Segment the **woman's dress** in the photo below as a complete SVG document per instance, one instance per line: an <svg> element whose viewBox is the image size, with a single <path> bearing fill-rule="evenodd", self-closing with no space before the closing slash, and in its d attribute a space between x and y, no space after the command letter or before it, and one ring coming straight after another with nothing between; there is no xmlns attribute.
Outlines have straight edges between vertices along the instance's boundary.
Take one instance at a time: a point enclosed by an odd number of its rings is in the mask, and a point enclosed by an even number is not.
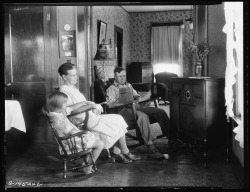
<svg viewBox="0 0 250 192"><path fill-rule="evenodd" d="M87 128L97 137L104 142L104 148L109 148L113 146L120 137L124 136L127 131L127 127L128 127L125 121L121 115L115 114L107 114L97 115L91 111L89 111L89 115L87 123ZM84 96L77 88L71 87L67 85L62 85L59 90L61 92L65 93L68 97L67 107L68 106L69 106L79 102L86 101L86 99ZM76 120L80 121L78 122L71 121L75 124L77 124L85 119L86 115L86 113L82 113L75 116L75 120Z"/></svg>

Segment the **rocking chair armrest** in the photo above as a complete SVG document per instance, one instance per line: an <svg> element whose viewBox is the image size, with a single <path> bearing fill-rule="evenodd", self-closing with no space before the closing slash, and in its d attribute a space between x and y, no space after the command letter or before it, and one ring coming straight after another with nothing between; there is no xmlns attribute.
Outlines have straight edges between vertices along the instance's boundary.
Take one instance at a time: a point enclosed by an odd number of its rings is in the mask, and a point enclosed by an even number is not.
<svg viewBox="0 0 250 192"><path fill-rule="evenodd" d="M74 112L73 110L72 113L69 115L66 116L69 117L77 115L82 113L87 112L93 109L89 109L75 113Z"/></svg>
<svg viewBox="0 0 250 192"><path fill-rule="evenodd" d="M108 109L117 109L125 107L131 107L136 104L133 102L129 102L131 103L126 103L118 106L110 107L109 108L107 105Z"/></svg>
<svg viewBox="0 0 250 192"><path fill-rule="evenodd" d="M43 114L47 117L48 117L49 112L47 108L45 107L47 106L43 106L41 110ZM76 113L75 114L73 110L72 113L69 115L66 116L69 117L77 115L91 110L93 109L88 109L83 111Z"/></svg>
<svg viewBox="0 0 250 192"><path fill-rule="evenodd" d="M163 83L157 83L157 86L161 86L163 88L167 87L167 84Z"/></svg>
<svg viewBox="0 0 250 192"><path fill-rule="evenodd" d="M73 116L86 112L93 110L91 109L86 109L88 110L79 111L81 112L74 113L74 112L73 110L71 114L66 117L69 117ZM99 104L100 104L104 109L107 104L109 102L107 101L100 103L96 103Z"/></svg>
<svg viewBox="0 0 250 192"><path fill-rule="evenodd" d="M117 109L121 108L126 107L130 108L132 110L132 114L135 120L136 118L137 120L137 115L136 111L135 102L131 102L129 103L123 104L119 106L111 107L110 106L109 110Z"/></svg>
<svg viewBox="0 0 250 192"><path fill-rule="evenodd" d="M139 104L151 101L157 101L158 99L158 97L154 97L156 96L152 97L148 99L141 101L139 101Z"/></svg>
<svg viewBox="0 0 250 192"><path fill-rule="evenodd" d="M156 98L149 98L151 99L144 100L139 102L139 104L141 104L147 102L154 101L158 99Z"/></svg>
<svg viewBox="0 0 250 192"><path fill-rule="evenodd" d="M150 99L144 100L139 102L139 104L142 104L148 102L154 102L155 106L155 107L159 107L158 104L158 97L151 97Z"/></svg>

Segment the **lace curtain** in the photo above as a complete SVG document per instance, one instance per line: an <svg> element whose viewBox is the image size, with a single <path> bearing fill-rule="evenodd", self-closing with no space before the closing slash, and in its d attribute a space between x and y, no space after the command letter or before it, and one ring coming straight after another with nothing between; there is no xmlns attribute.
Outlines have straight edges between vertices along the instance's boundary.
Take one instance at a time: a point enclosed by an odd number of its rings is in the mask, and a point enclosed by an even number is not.
<svg viewBox="0 0 250 192"><path fill-rule="evenodd" d="M182 68L182 32L180 27L179 25L177 26L156 26L152 27L151 36L151 61L153 66L154 74L165 71L170 72L176 73L178 76L182 76L183 72Z"/></svg>
<svg viewBox="0 0 250 192"><path fill-rule="evenodd" d="M243 125L243 2L224 2L224 6L226 23L223 29L223 31L227 36L226 48L227 52L227 65L225 75L225 85L226 113L228 119L230 117L236 119L238 126L233 130L236 134L235 139L239 142L242 149L244 145L244 141L243 132L244 132ZM236 84L236 107L235 112L237 113L235 118L233 106L234 108L234 100L235 102L233 88L234 84Z"/></svg>

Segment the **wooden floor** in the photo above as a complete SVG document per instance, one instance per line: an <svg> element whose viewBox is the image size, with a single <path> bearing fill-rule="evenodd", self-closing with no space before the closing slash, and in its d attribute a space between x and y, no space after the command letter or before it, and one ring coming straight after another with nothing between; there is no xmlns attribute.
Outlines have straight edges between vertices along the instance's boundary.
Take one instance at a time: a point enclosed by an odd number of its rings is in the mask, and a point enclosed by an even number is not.
<svg viewBox="0 0 250 192"><path fill-rule="evenodd" d="M176 141L174 147L174 151L168 160L164 159L157 160L148 158L145 146L141 146L131 150L135 154L140 155L142 159L131 164L109 163L106 155L103 151L97 162L98 171L90 176L84 176L82 170L72 171L67 173L67 178L63 179L61 163L57 161L58 153L58 146L49 144L35 144L25 151L21 152L20 150L6 156L6 188L21 187L18 183L32 182L41 187L164 187L168 188L185 187L200 187L235 189L241 188L231 168L230 164L226 163L225 152L221 149L214 150L209 152L208 161L208 168L206 171L203 167L202 154L197 150L195 155L184 143ZM157 148L163 153L167 153L166 147L167 143L164 137L155 142ZM29 187L27 183L25 187Z"/></svg>
<svg viewBox="0 0 250 192"><path fill-rule="evenodd" d="M154 143L159 151L163 153L167 153L171 156L168 160L164 159L157 160L148 158L146 146L142 146L132 149L131 152L141 156L141 160L128 164L114 163L110 163L103 151L97 161L98 171L88 176L84 176L82 170L72 171L67 173L67 178L63 179L61 163L57 161L58 153L58 145L50 143L21 143L19 138L15 138L15 142L7 145L5 160L6 158L6 175L5 188L39 187L37 188L60 187L103 187L124 188L128 187L137 188L151 189L151 187L160 189L171 188L213 188L236 189L240 189L241 185L236 178L230 165L226 161L226 152L224 148L210 149L208 152L208 169L203 168L203 157L201 152L198 148L193 151L184 143L178 140L174 142L173 153L169 154L168 147L168 142L166 138L157 139ZM160 129L157 123L154 128L157 133ZM25 135L22 135L21 141L25 140ZM133 141L127 140L128 144Z"/></svg>

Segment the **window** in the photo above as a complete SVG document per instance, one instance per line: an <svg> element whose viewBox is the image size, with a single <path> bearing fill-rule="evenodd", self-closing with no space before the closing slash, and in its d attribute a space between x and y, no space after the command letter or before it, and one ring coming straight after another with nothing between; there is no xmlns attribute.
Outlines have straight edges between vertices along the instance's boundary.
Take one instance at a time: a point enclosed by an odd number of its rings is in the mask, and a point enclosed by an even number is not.
<svg viewBox="0 0 250 192"><path fill-rule="evenodd" d="M152 25L151 32L151 60L153 67L154 74L156 74L160 72L171 72L176 74L179 76L183 76L183 68L182 63L183 58L182 51L182 33L181 29L180 24L171 24L169 27L167 24L164 26L157 26L157 24L155 24L156 26Z"/></svg>
<svg viewBox="0 0 250 192"><path fill-rule="evenodd" d="M244 117L243 111L244 107L243 94L243 2L225 2L224 5L226 24L223 29L227 36L227 47L226 45L227 53L227 64L225 78L225 93L226 105L227 109L226 114L228 118L230 117L235 119L238 125L234 130L236 134L235 139L239 141L241 147L243 147L244 141L243 133L244 131L243 124L244 126L244 121L243 117Z"/></svg>

